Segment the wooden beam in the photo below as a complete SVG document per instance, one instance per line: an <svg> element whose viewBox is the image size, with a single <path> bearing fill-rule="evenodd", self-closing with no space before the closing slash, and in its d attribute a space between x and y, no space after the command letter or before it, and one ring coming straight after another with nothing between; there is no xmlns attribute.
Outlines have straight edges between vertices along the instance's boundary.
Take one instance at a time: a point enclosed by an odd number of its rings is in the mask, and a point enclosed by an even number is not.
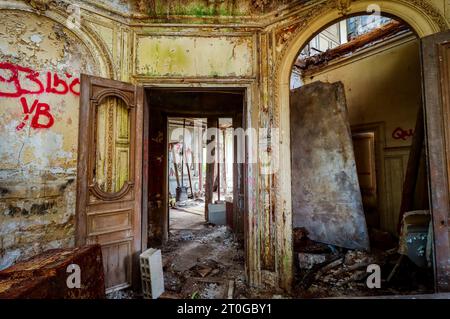
<svg viewBox="0 0 450 319"><path fill-rule="evenodd" d="M420 107L417 117L415 130L414 134L411 148L409 156L407 169L403 186L402 198L399 216L398 231L400 232L402 220L405 213L414 209L414 195L416 187L420 166L421 158L423 150L425 134L424 125L424 118L423 109L424 108Z"/></svg>
<svg viewBox="0 0 450 319"><path fill-rule="evenodd" d="M215 146L214 147L211 153L214 159L212 163L206 163L206 167L205 190L205 219L207 222L209 218L208 213L208 204L212 203L213 199L214 174L215 160L217 141L217 137L215 136L207 140L207 145ZM207 123L207 128L212 128L217 126L218 118L208 118ZM208 153L206 159L206 161L208 157Z"/></svg>

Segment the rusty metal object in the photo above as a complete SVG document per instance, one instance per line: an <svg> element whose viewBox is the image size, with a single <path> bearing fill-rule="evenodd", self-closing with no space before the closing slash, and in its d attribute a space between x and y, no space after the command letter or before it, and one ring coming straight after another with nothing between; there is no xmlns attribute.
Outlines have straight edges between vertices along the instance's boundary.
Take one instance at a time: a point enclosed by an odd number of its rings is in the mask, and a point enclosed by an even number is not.
<svg viewBox="0 0 450 319"><path fill-rule="evenodd" d="M363 209L349 124L344 89L342 83L327 84L320 82L316 82L293 91L291 98L292 191L293 221L294 227L304 227L308 231L310 239L321 242L351 249L369 249L369 238Z"/></svg>
<svg viewBox="0 0 450 319"><path fill-rule="evenodd" d="M105 288L101 249L100 244L69 249L54 249L43 253L35 257L19 263L0 272L0 299L36 299L40 298L51 299L90 299L105 298ZM67 279L71 273L67 271L67 267L72 264L77 264L81 270L81 287L70 289L67 286Z"/></svg>

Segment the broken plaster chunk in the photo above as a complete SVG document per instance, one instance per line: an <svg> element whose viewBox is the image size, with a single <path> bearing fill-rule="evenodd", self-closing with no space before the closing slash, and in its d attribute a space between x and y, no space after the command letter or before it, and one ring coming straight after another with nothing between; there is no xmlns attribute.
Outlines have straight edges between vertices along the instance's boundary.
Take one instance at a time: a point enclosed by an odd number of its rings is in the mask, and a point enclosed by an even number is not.
<svg viewBox="0 0 450 319"><path fill-rule="evenodd" d="M298 256L299 265L300 269L311 269L316 265L323 263L327 260L327 255L325 254L317 254L303 253L299 253Z"/></svg>

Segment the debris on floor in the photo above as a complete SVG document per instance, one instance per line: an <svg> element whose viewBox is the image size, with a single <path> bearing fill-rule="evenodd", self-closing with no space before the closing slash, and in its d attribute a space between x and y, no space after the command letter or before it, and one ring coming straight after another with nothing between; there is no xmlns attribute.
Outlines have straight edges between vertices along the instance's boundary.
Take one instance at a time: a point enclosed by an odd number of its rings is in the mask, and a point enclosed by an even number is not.
<svg viewBox="0 0 450 319"><path fill-rule="evenodd" d="M396 295L407 294L424 294L433 292L432 270L417 267L413 262L406 260L400 265L395 277L390 281L386 280L398 261L399 255L396 248L392 248L391 237L379 231L374 232L379 239L387 245L385 249L373 248L370 252L344 249L312 241L308 237L308 233L302 228L294 230L294 245L296 260L296 270L295 298L320 298L354 296ZM379 265L381 269L382 289L369 289L366 282L371 273L367 272L367 267L374 264Z"/></svg>
<svg viewBox="0 0 450 319"><path fill-rule="evenodd" d="M163 258L163 266L166 292L171 298L175 295L181 298L197 298L204 299L227 298L231 280L234 287L234 298L246 293L246 286L244 282L244 255L242 245L234 240L232 232L225 226L214 226L205 224L203 229L185 230L172 230L168 242L162 250Z"/></svg>
<svg viewBox="0 0 450 319"><path fill-rule="evenodd" d="M143 297L142 293L137 292L132 290L133 289L127 289L125 290L121 290L112 292L107 294L106 297L108 299L142 299Z"/></svg>

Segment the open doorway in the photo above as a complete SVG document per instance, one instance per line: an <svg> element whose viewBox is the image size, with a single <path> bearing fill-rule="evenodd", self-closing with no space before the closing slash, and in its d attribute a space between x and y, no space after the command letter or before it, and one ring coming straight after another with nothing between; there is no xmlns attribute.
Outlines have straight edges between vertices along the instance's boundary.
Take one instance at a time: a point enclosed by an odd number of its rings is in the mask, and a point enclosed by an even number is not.
<svg viewBox="0 0 450 319"><path fill-rule="evenodd" d="M205 222L212 224L233 227L234 169L234 134L232 118L219 118L215 119L207 118L180 118L168 117L168 160L169 232L191 229L200 229ZM219 142L212 147L208 145L207 137L210 135ZM208 122L212 123L217 120L217 127L208 127Z"/></svg>
<svg viewBox="0 0 450 319"><path fill-rule="evenodd" d="M434 287L431 241L432 236L428 191L421 81L420 42L412 30L402 21L389 17L358 15L338 21L318 32L301 51L293 67L291 79L291 138L307 138L308 143L292 145L292 175L294 246L297 292L303 296L325 296L433 293ZM368 289L366 281L368 276L367 267L372 264L380 265L383 289ZM303 199L310 199L306 194L313 194L306 210Z"/></svg>
<svg viewBox="0 0 450 319"><path fill-rule="evenodd" d="M237 154L245 151L242 140L235 133L235 129L245 130L244 118L245 106L244 99L246 90L231 88L214 89L170 88L150 88L146 91L148 104L144 134L148 136L148 148L144 163L148 170L148 179L143 184L148 186L143 197L147 199L149 247L160 247L165 261L164 274L166 292L180 298L227 298L231 278L238 278L238 284L233 288L236 295L245 290L245 266L243 238L245 231L243 227L244 207L239 200L244 200L244 163L239 161Z"/></svg>

